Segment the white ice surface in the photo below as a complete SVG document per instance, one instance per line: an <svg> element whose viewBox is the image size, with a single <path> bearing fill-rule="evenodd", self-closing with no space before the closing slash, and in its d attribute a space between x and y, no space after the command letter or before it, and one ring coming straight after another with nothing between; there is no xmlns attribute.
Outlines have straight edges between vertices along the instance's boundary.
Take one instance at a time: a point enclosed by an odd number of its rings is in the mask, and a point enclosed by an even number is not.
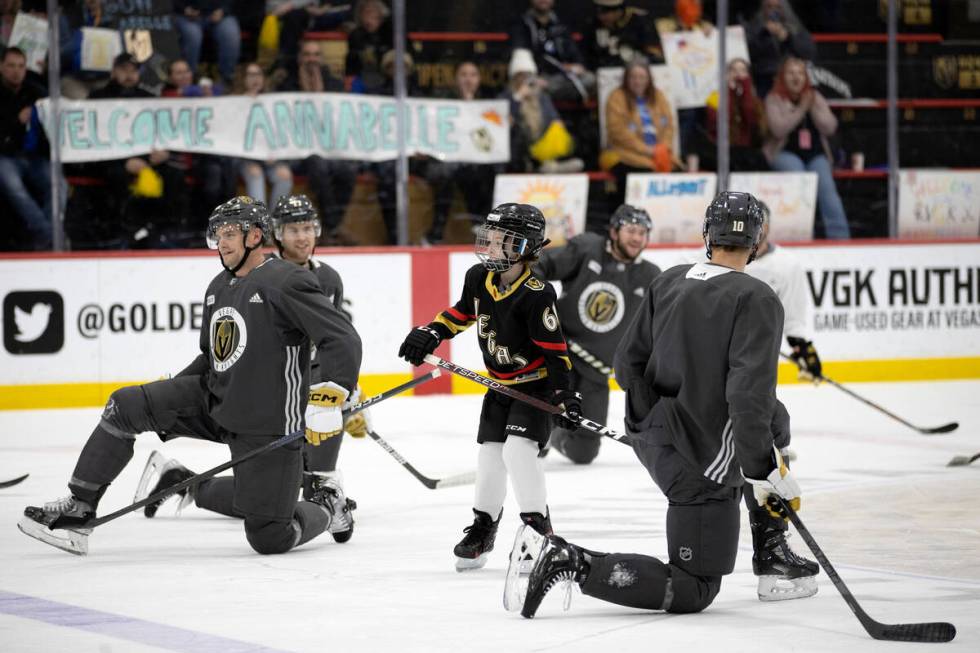
<svg viewBox="0 0 980 653"><path fill-rule="evenodd" d="M968 467L946 468L952 456L980 452L980 381L854 385L849 386L916 423L931 426L958 419L961 428L952 434L923 437L830 387L790 386L778 390L794 420L795 471L805 492L800 514L867 612L881 622L951 621L959 631L954 643L943 645L913 645L871 641L823 573L815 598L765 604L756 600L749 532L744 518L736 571L725 579L717 600L703 614L680 616L621 608L576 593L570 612L562 613L560 595L548 596L533 622L503 610L501 600L506 554L517 526L517 507L509 496L497 547L484 570L460 574L453 570L452 548L471 518L472 487L427 490L371 440L346 440L340 456L348 493L358 501L356 532L349 544L337 545L327 535L283 556L255 555L244 540L241 523L190 507L177 519L170 502L153 521L135 512L96 530L87 557L74 557L24 536L14 527L24 506L62 496L77 455L100 412L96 409L0 413L0 481L30 472L26 482L0 492L0 651L317 651L753 651L847 651L980 650L980 461ZM608 439L593 466L575 467L554 453L545 461L553 523L558 533L591 549L665 554L663 497L627 448ZM439 476L473 470L476 458L475 431L480 399L477 395L393 399L374 409L375 429L425 474ZM154 435L138 437L134 459L102 500L103 514L129 503L149 451L162 447ZM186 439L162 445L163 450L199 472L227 459L224 447ZM613 395L610 424L622 424L622 395ZM790 540L797 553L807 553L801 538Z"/></svg>

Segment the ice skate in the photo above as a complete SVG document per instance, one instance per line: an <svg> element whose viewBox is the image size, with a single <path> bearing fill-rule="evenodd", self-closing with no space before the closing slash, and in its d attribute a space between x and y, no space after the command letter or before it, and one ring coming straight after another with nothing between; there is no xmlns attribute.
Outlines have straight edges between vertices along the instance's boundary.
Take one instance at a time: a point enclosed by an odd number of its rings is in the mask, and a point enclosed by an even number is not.
<svg viewBox="0 0 980 653"><path fill-rule="evenodd" d="M565 585L564 609L568 610L571 600L572 588L575 583L579 582L586 568L581 549L556 536L545 536L542 540L534 565L528 577L526 595L521 606L521 615L526 618L533 618L545 595L555 586L561 584Z"/></svg>
<svg viewBox="0 0 980 653"><path fill-rule="evenodd" d="M456 570L460 572L482 568L486 565L488 553L492 551L502 511L495 522L488 513L473 509L475 517L472 524L464 529L465 536L454 548L454 553L456 557Z"/></svg>
<svg viewBox="0 0 980 653"><path fill-rule="evenodd" d="M76 555L86 555L88 551L88 537L93 529L83 526L95 517L95 512L89 504L70 495L56 501L45 503L43 507L29 506L24 510L24 515L18 523L18 528L27 535L55 547Z"/></svg>
<svg viewBox="0 0 980 653"><path fill-rule="evenodd" d="M520 610L524 603L527 592L528 579L540 553L545 536L529 524L525 523L518 528L510 555L504 590L503 603L506 610L511 611Z"/></svg>
<svg viewBox="0 0 980 653"><path fill-rule="evenodd" d="M334 539L338 543L345 543L351 539L354 528L354 520L352 512L357 507L355 502L344 495L339 472L311 472L313 494L310 501L324 507L331 516L331 520L328 529Z"/></svg>
<svg viewBox="0 0 980 653"><path fill-rule="evenodd" d="M752 560L754 574L759 577L758 588L758 596L761 601L778 601L810 597L817 593L818 588L815 577L819 572L819 566L814 562L800 556L793 552L787 542L788 535L785 531L771 530L766 533L765 539L755 551Z"/></svg>
<svg viewBox="0 0 980 653"><path fill-rule="evenodd" d="M148 459L134 496L134 503L142 500L149 496L194 476L196 474L182 465L175 459L168 459L158 451L153 451ZM178 516L182 510L194 500L193 487L180 490L175 494L179 497L176 513ZM171 496L167 496L144 507L144 515L148 518L153 518L159 509Z"/></svg>

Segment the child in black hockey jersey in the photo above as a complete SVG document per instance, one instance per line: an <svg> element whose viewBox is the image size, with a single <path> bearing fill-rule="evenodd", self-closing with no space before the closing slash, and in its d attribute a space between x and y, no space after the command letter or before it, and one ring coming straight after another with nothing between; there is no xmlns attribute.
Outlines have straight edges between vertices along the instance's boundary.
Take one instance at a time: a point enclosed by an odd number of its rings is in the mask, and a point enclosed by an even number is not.
<svg viewBox="0 0 980 653"><path fill-rule="evenodd" d="M533 275L530 267L548 241L544 238L545 218L537 208L523 204L502 204L489 213L477 237L476 252L482 262L467 271L460 301L440 313L431 324L414 328L399 349L399 356L418 366L438 345L476 323L479 345L490 376L502 384L519 385L521 391L564 406L565 412L573 421L580 415L581 397L568 390L571 364L555 307L556 294L552 286ZM482 568L493 545L501 515L509 474L521 513L521 521L543 535L552 533L547 504L544 474L537 452L547 443L551 426L549 414L491 391L485 395L477 439L480 446L472 525L464 529L465 537L454 549L457 571Z"/></svg>

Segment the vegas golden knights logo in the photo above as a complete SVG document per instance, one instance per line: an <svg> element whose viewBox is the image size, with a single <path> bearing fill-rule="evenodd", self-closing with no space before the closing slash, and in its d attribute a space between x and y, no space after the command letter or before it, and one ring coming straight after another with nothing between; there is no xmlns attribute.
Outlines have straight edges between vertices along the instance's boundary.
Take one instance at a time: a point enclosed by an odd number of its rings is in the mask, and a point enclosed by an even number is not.
<svg viewBox="0 0 980 653"><path fill-rule="evenodd" d="M239 337L238 330L233 317L225 317L218 320L214 326L212 336L214 356L218 362L225 362L232 354L236 348Z"/></svg>
<svg viewBox="0 0 980 653"><path fill-rule="evenodd" d="M935 83L940 87L944 89L949 89L956 85L958 76L958 64L956 56L941 56L933 58L933 75Z"/></svg>
<svg viewBox="0 0 980 653"><path fill-rule="evenodd" d="M587 286L580 295L577 308L580 319L585 327L596 333L606 333L617 327L621 322L625 313L625 300L622 290L614 284L603 281L595 281Z"/></svg>
<svg viewBox="0 0 980 653"><path fill-rule="evenodd" d="M615 314L618 303L616 297L605 290L599 290L590 294L586 303L588 316L595 322L601 324L607 323Z"/></svg>
<svg viewBox="0 0 980 653"><path fill-rule="evenodd" d="M213 369L218 372L225 371L237 362L244 352L247 344L247 332L244 320L235 308L226 306L219 309L212 314L209 327Z"/></svg>

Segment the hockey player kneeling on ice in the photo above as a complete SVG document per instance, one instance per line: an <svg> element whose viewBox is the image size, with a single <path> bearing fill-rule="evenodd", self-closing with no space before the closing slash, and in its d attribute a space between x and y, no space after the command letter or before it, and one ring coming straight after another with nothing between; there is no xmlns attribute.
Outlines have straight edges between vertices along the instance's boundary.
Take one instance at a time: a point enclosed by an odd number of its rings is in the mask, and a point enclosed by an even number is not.
<svg viewBox="0 0 980 653"><path fill-rule="evenodd" d="M26 534L73 553L85 554L90 529L86 527L106 489L131 459L136 434L155 430L162 439L185 436L227 444L233 458L305 427L307 437L313 444L342 431L342 405L356 382L361 358L361 341L347 318L329 303L312 273L286 261L264 259L260 247L270 230L267 207L249 197L237 197L215 208L207 227L208 246L218 251L224 271L213 279L206 292L200 340L201 354L175 378L118 389L109 399L100 421L83 448L69 482L70 496L40 507L28 507L18 525ZM328 500L295 501L302 475L301 443L294 441L238 465L231 493L210 491L204 482L197 489L195 499L200 506L243 517L245 536L254 550L263 554L283 553L328 530L334 514ZM321 377L332 380L309 386L309 342L315 343L321 363ZM180 468L161 465L161 476Z"/></svg>
<svg viewBox="0 0 980 653"><path fill-rule="evenodd" d="M340 275L330 266L312 257L322 229L315 208L305 195L281 196L272 213L273 241L282 259L311 271L316 277L329 302L339 311L343 311L343 285ZM313 447L308 441L304 447L303 496L305 500L329 504L333 515L329 529L334 539L339 542L348 542L353 533L354 523L352 511L357 503L345 496L342 484L342 474L336 467L342 439L338 434ZM148 461L134 499L139 501L151 494L180 482L194 474L175 461L168 460L158 452L154 452ZM242 515L231 508L234 479L230 475L205 481L197 488L192 487L181 491L178 512L192 501L199 492L204 499L204 507L213 506L219 513L237 517ZM344 423L344 430L354 437L365 437L370 423L369 410L363 410ZM309 381L314 384L327 380L322 378L318 350L313 348ZM143 514L153 518L164 499L146 507ZM356 403L361 397L356 389L349 403Z"/></svg>
<svg viewBox="0 0 980 653"><path fill-rule="evenodd" d="M505 594L524 617L532 618L549 590L562 583L577 584L584 594L620 605L679 613L700 612L710 605L719 591L722 577L733 572L738 543L739 503L745 477L752 480L757 499L772 493L798 503L800 489L774 447L773 422L777 404L774 392L783 310L773 290L743 272L758 243L764 217L756 199L747 193L722 192L708 205L703 228L709 262L671 267L652 283L641 307L622 340L614 358L616 378L626 390L626 425L637 457L669 500L666 519L668 562L645 555L590 551L555 536L542 537L536 549L526 538L517 537L512 560L524 549L529 573L509 573ZM787 555L776 554L781 561L758 569L796 577L812 576L815 571Z"/></svg>
<svg viewBox="0 0 980 653"><path fill-rule="evenodd" d="M581 397L568 389L571 365L555 306L556 298L554 287L532 274L531 266L546 243L544 215L534 206L510 203L498 206L488 214L477 236L476 253L481 262L467 271L460 301L440 313L432 323L411 330L398 354L416 366L444 340L448 340L475 323L479 344L489 375L502 384L519 385L522 391L562 406L571 420L577 420L581 413ZM538 452L547 443L551 427L551 415L489 390L484 398L477 439L480 444L472 524L464 529L465 537L454 547L457 571L483 567L493 546L502 513L508 475L514 488L522 522L539 534L551 534L552 530L547 504L545 479ZM567 428L574 428L576 422L567 420Z"/></svg>
<svg viewBox="0 0 980 653"><path fill-rule="evenodd" d="M647 287L660 272L658 267L642 258L653 224L646 210L625 204L617 208L610 218L607 237L592 233L575 236L563 247L546 250L535 267L535 273L543 279L562 282L562 289L557 306L562 319L562 327L572 354L571 388L583 395L583 413L593 420L605 423L608 417L609 383L614 352L633 315L641 303ZM574 463L589 464L598 454L603 437L583 428L573 430L557 427L552 432L549 445Z"/></svg>

